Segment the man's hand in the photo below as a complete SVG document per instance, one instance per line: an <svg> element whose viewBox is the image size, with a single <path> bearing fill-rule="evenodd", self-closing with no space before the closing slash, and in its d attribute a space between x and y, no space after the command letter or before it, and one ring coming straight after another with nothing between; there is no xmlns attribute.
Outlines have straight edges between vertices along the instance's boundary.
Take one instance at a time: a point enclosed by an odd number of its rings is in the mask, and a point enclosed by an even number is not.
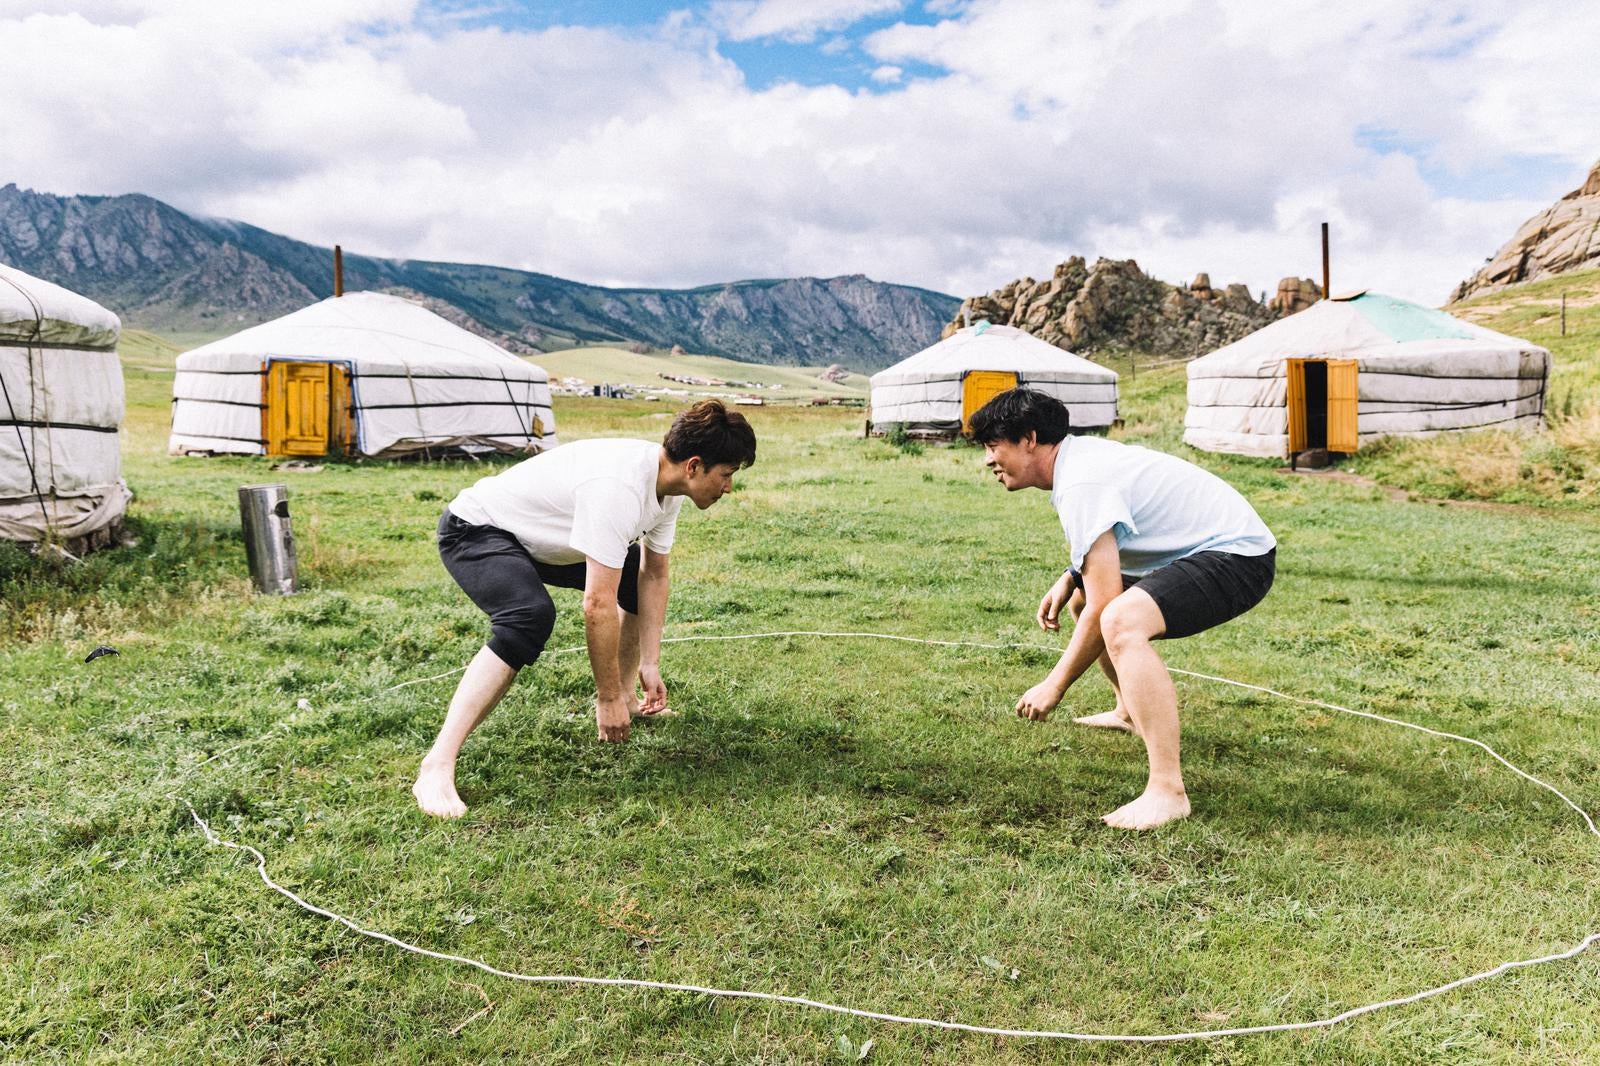
<svg viewBox="0 0 1600 1066"><path fill-rule="evenodd" d="M1041 629L1048 631L1056 631L1060 629L1059 618L1061 611L1071 597L1072 581L1070 571L1064 575L1046 592L1039 605L1036 618Z"/></svg>
<svg viewBox="0 0 1600 1066"><path fill-rule="evenodd" d="M1041 722L1046 720L1051 711L1058 705L1064 694L1048 679L1030 688L1016 703L1015 712L1019 717Z"/></svg>
<svg viewBox="0 0 1600 1066"><path fill-rule="evenodd" d="M639 708L639 714L647 716L667 709L667 691L657 665L643 664L639 671L639 680L643 698Z"/></svg>
<svg viewBox="0 0 1600 1066"><path fill-rule="evenodd" d="M619 743L628 740L630 732L630 716L625 698L619 698L610 700L597 700L596 715L599 739L604 742Z"/></svg>

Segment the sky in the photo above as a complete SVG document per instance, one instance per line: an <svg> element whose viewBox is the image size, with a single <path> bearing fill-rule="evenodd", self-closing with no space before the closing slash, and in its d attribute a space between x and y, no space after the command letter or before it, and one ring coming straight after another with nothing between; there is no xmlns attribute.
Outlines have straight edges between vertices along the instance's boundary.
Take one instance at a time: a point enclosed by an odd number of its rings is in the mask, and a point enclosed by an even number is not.
<svg viewBox="0 0 1600 1066"><path fill-rule="evenodd" d="M241 220L300 239L375 255L498 264L605 285L685 287L747 278L859 274L967 297L1023 276L1045 277L1067 256L1129 258L1165 281L1243 282L1259 294L1287 275L1320 277L1319 223L1331 223L1333 289L1368 288L1437 305L1535 213L1578 185L1600 156L1600 5L1545 2L1157 0L705 0L677 5L611 0L285 0L252 6L208 0L0 0L6 68L0 78L0 181L61 195L147 193L190 213Z"/></svg>

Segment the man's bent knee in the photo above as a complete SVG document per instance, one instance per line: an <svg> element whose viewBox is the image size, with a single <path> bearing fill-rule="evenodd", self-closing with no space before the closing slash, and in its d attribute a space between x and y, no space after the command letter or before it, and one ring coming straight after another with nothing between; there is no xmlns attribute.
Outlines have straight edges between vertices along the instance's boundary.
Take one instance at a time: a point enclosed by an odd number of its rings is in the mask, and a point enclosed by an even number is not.
<svg viewBox="0 0 1600 1066"><path fill-rule="evenodd" d="M497 614L492 620L492 636L487 646L513 669L519 670L537 660L553 632L556 611L551 603L535 604Z"/></svg>
<svg viewBox="0 0 1600 1066"><path fill-rule="evenodd" d="M1100 621L1101 636L1113 659L1129 648L1152 641L1165 631L1165 624L1159 608L1153 599L1136 587L1120 595L1102 610Z"/></svg>

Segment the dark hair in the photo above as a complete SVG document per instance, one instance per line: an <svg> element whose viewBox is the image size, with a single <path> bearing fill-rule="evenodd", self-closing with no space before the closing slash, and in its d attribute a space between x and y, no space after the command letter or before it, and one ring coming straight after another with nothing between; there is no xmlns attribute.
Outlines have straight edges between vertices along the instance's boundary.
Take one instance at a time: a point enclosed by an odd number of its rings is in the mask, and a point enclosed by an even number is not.
<svg viewBox="0 0 1600 1066"><path fill-rule="evenodd" d="M740 469L754 465L756 454L756 439L752 427L742 414L728 410L720 400L708 399L695 404L675 417L663 440L663 446L669 459L677 464L697 455L709 467L730 463Z"/></svg>
<svg viewBox="0 0 1600 1066"><path fill-rule="evenodd" d="M1013 443L1019 442L1031 432L1036 433L1039 444L1057 444L1067 435L1069 424L1068 409L1059 400L1040 391L1018 387L998 394L982 406L970 419L969 436L978 443L987 445L1003 439Z"/></svg>

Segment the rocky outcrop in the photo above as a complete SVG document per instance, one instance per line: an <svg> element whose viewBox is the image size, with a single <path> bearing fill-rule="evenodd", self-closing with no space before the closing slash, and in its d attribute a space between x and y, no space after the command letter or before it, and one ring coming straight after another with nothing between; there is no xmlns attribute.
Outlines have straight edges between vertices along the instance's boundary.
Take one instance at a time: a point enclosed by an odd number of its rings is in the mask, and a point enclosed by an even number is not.
<svg viewBox="0 0 1600 1066"><path fill-rule="evenodd" d="M409 292L436 311L519 352L549 351L583 341L684 349L749 361L815 366L841 363L862 371L887 366L933 343L959 302L949 295L854 276L744 281L685 290L600 288L547 275L487 266L344 255L346 289ZM0 186L0 261L75 289L116 311L127 324L168 332L224 333L285 314L332 294L332 252L235 221L196 218L146 196L66 197Z"/></svg>
<svg viewBox="0 0 1600 1066"><path fill-rule="evenodd" d="M1056 345L1083 354L1103 350L1135 350L1162 355L1192 357L1234 341L1293 310L1281 310L1277 300L1259 304L1243 284L1231 284L1220 290L1212 287L1208 274L1201 273L1186 287L1173 286L1146 275L1133 260L1098 259L1091 268L1082 257L1074 256L1056 267L1050 280L1022 278L988 294L964 300L956 317L942 331L949 337L968 320L1015 326Z"/></svg>
<svg viewBox="0 0 1600 1066"><path fill-rule="evenodd" d="M1452 303L1473 294L1577 270L1600 268L1600 162L1597 162L1581 186L1523 224L1509 242L1496 252L1478 272L1458 286L1451 297Z"/></svg>

